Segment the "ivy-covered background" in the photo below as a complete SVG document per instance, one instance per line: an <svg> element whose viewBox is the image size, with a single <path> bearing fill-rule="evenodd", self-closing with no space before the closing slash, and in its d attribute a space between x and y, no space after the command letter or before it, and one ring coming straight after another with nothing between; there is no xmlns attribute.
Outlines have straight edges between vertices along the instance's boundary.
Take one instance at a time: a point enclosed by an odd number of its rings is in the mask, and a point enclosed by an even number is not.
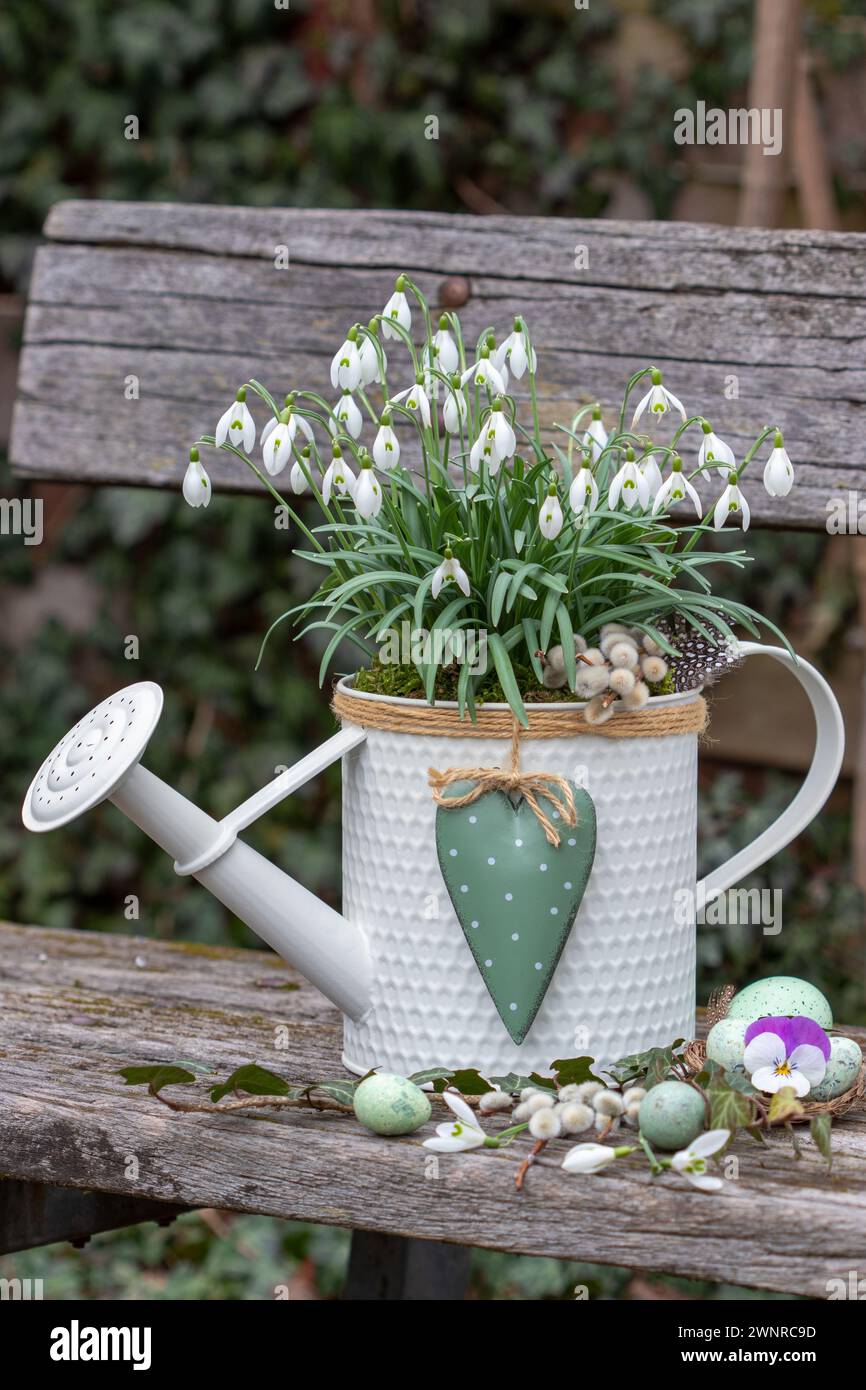
<svg viewBox="0 0 866 1390"><path fill-rule="evenodd" d="M233 1L8 0L0 15L3 92L0 110L0 274L7 369L14 351L16 313L42 220L53 201L74 197L411 208L733 220L736 214L737 152L683 150L674 145L672 111L681 106L742 104L751 61L752 0L594 0L581 12L568 0L349 0ZM46 540L39 548L0 536L0 745L4 749L0 843L0 916L18 921L215 942L257 943L201 889L177 879L167 858L109 807L51 837L24 836L17 811L29 778L54 740L106 690L148 675L148 653L157 651L168 702L147 765L219 816L330 731L313 644L275 641L260 672L252 670L261 633L310 583L263 500L215 498L205 518L166 493L46 486ZM0 1275L45 1277L48 1297L271 1297L274 1284L293 1281L299 1297L328 1297L338 1289L347 1247L344 1234L214 1214L185 1217L173 1228L99 1237L82 1253L65 1249L0 1259ZM773 970L806 974L830 993L838 1017L864 1022L864 901L850 881L850 787L845 782L818 823L747 885L784 888L785 929L771 938L748 926L701 931L700 988ZM813 633L813 656L829 670L862 639L848 570L830 563L828 538L763 534L742 592L788 629ZM843 225L866 226L863 174L866 120L857 104L866 52L866 0L810 0L807 16ZM258 823L250 837L258 847L335 904L339 899L339 772L333 769ZM702 867L710 868L753 837L793 793L795 776L715 763L702 775ZM566 1298L577 1281L601 1296L646 1297L643 1281L629 1273L479 1254L473 1288L477 1298ZM675 1296L687 1286L654 1279L652 1296ZM138 637L140 660L126 660L125 637ZM423 138L428 116L439 120L439 140ZM20 490L3 464L2 495ZM124 915L131 893L141 904L138 921ZM830 571L839 579L817 590L815 578ZM138 121L138 139L124 138L130 116ZM726 1290L698 1289L690 1296L726 1296Z"/></svg>

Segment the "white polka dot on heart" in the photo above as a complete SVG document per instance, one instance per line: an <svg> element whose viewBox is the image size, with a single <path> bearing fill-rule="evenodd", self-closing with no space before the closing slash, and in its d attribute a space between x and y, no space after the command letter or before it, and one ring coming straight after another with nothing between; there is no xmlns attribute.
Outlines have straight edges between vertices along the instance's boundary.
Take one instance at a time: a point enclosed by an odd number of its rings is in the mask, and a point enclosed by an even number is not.
<svg viewBox="0 0 866 1390"><path fill-rule="evenodd" d="M488 959L484 961L486 967L491 967L493 963L492 959Z"/></svg>
<svg viewBox="0 0 866 1390"><path fill-rule="evenodd" d="M509 902L513 900L513 894L509 893L505 893L505 900Z"/></svg>
<svg viewBox="0 0 866 1390"><path fill-rule="evenodd" d="M460 886L460 890L463 894L464 893L468 892L468 885L464 884Z"/></svg>
<svg viewBox="0 0 866 1390"><path fill-rule="evenodd" d="M517 848L522 847L523 843L522 839L516 839L514 843Z"/></svg>
<svg viewBox="0 0 866 1390"><path fill-rule="evenodd" d="M567 843L571 846L577 845L576 844L576 839L572 837L568 839Z"/></svg>
<svg viewBox="0 0 866 1390"><path fill-rule="evenodd" d="M495 858L491 856L492 857L488 857L488 864L491 866L495 865L496 862Z"/></svg>
<svg viewBox="0 0 866 1390"><path fill-rule="evenodd" d="M556 907L551 907L550 910L550 915L558 915L558 908Z"/></svg>
<svg viewBox="0 0 866 1390"><path fill-rule="evenodd" d="M473 920L470 924L471 928L476 929L479 927L479 923L477 920Z"/></svg>
<svg viewBox="0 0 866 1390"><path fill-rule="evenodd" d="M514 932L516 933L512 933L511 940L515 941L519 940L519 933Z"/></svg>
<svg viewBox="0 0 866 1390"><path fill-rule="evenodd" d="M516 1011L518 1007L516 1003L512 1002L509 1006L509 1007L511 1011Z"/></svg>
<svg viewBox="0 0 866 1390"><path fill-rule="evenodd" d="M457 848L451 848L449 851L449 855L452 857L456 857L458 853Z"/></svg>
<svg viewBox="0 0 866 1390"><path fill-rule="evenodd" d="M563 886L566 890L570 890L571 889L573 885L572 885L571 881L566 881Z"/></svg>
<svg viewBox="0 0 866 1390"><path fill-rule="evenodd" d="M542 863L539 867L541 872L546 872L548 868L547 864L546 863Z"/></svg>
<svg viewBox="0 0 866 1390"><path fill-rule="evenodd" d="M472 814L469 818L469 823L473 825L477 823L477 816L473 815Z"/></svg>
<svg viewBox="0 0 866 1390"><path fill-rule="evenodd" d="M535 965L535 970L539 970L543 969L542 962L536 962Z"/></svg>

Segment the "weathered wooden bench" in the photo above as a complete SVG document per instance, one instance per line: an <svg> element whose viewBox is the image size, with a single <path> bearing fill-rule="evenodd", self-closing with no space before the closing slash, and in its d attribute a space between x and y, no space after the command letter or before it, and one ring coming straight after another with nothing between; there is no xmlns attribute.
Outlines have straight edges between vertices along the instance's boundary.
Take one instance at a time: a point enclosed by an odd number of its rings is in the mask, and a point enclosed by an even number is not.
<svg viewBox="0 0 866 1390"><path fill-rule="evenodd" d="M436 303L460 305L468 335L525 311L542 359L542 417L549 426L587 399L610 400L635 368L654 361L685 400L718 407L725 434L736 450L771 419L781 418L799 484L784 502L769 502L756 475L746 486L756 523L823 529L830 499L863 489L866 311L864 238L830 233L741 231L687 225L71 202L52 209L34 266L10 456L21 477L180 488L187 442L212 426L239 382L255 375L273 386L326 385L328 361L349 322L380 310L394 274L408 269ZM418 1138L377 1140L345 1114L174 1115L142 1093L125 1089L117 1073L122 1064L194 1058L228 1067L252 1059L302 1081L339 1073L339 1027L334 1009L269 953L199 949L120 937L4 925L0 930L0 1250L14 1250L206 1205L340 1225L355 1229L349 1297L459 1297L470 1245L632 1266L817 1296L866 1262L866 1121L861 1113L837 1128L832 1175L809 1143L799 1164L776 1135L765 1149L740 1140L741 1177L725 1206L635 1169L577 1181L543 1158L517 1194L514 1151L468 1155L441 1163L439 1180L428 1179ZM249 489L250 474L213 454L206 463L216 487ZM274 1056L274 1028L284 1024L287 1046ZM274 978L301 987L274 993Z"/></svg>

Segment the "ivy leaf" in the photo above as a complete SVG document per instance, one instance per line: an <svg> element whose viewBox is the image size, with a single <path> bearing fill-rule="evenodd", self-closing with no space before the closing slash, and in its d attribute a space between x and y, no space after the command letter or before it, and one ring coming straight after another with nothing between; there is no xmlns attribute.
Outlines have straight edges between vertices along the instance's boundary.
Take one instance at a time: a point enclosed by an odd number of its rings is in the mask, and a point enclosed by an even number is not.
<svg viewBox="0 0 866 1390"><path fill-rule="evenodd" d="M211 1100L216 1103L233 1091L238 1090L254 1095L287 1096L290 1090L288 1083L282 1078L267 1070L254 1064L249 1064L236 1069L226 1081L214 1087L211 1091Z"/></svg>
<svg viewBox="0 0 866 1390"><path fill-rule="evenodd" d="M802 1115L804 1111L803 1104L797 1097L793 1087L785 1086L771 1096L768 1114L771 1123L781 1123L795 1116Z"/></svg>
<svg viewBox="0 0 866 1390"><path fill-rule="evenodd" d="M567 1084L579 1084L589 1081L600 1081L599 1077L595 1075L591 1068L595 1058L588 1056L581 1056L576 1058L556 1060L551 1063L551 1069L555 1074L557 1083L561 1087ZM541 1078L537 1078L533 1075L532 1084L541 1084ZM545 1081L544 1086L551 1086L551 1082Z"/></svg>
<svg viewBox="0 0 866 1390"><path fill-rule="evenodd" d="M654 1047L640 1053L630 1054L620 1059L605 1070L617 1084L622 1085L645 1077L647 1090L667 1078L673 1067L675 1055L684 1043L684 1039L679 1038L665 1048Z"/></svg>
<svg viewBox="0 0 866 1390"><path fill-rule="evenodd" d="M419 1087L438 1080L447 1080L452 1076L452 1072L448 1069L440 1067L431 1067L431 1068L414 1073L410 1076L407 1079Z"/></svg>
<svg viewBox="0 0 866 1390"><path fill-rule="evenodd" d="M434 1082L434 1092L441 1094L449 1084L465 1095L481 1095L493 1089L491 1083L479 1074L476 1069L456 1070L450 1074L450 1080L443 1077Z"/></svg>
<svg viewBox="0 0 866 1390"><path fill-rule="evenodd" d="M832 1164L832 1120L830 1114L822 1114L814 1117L810 1120L810 1134L819 1151L827 1161L828 1165Z"/></svg>
<svg viewBox="0 0 866 1390"><path fill-rule="evenodd" d="M755 1116L755 1109L753 1101L739 1091L729 1086L726 1081L716 1080L707 1088L706 1093L710 1103L710 1129L725 1128L731 1131L732 1138L739 1128L748 1128L754 1124Z"/></svg>
<svg viewBox="0 0 866 1390"><path fill-rule="evenodd" d="M124 1078L126 1085L147 1085L156 1093L166 1085L187 1084L195 1081L194 1075L189 1071L179 1066L162 1064L150 1066L131 1066L121 1069L119 1074Z"/></svg>

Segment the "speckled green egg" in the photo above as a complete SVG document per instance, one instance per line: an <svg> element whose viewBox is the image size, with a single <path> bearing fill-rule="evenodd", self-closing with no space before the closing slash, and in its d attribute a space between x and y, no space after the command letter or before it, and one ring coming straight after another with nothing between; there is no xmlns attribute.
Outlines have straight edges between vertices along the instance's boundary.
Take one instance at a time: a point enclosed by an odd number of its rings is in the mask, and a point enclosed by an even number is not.
<svg viewBox="0 0 866 1390"><path fill-rule="evenodd" d="M665 1081L653 1087L641 1102L639 1112L639 1129L651 1146L664 1150L678 1150L690 1144L704 1128L706 1116L704 1101L700 1093L688 1084L676 1081Z"/></svg>
<svg viewBox="0 0 866 1390"><path fill-rule="evenodd" d="M716 1062L726 1070L744 1072L743 1056L744 1052L744 1036L748 1023L746 1019L725 1017L715 1024L708 1033L706 1044L706 1057Z"/></svg>
<svg viewBox="0 0 866 1390"><path fill-rule="evenodd" d="M354 1109L359 1122L379 1135L399 1135L414 1132L431 1117L431 1105L429 1099L421 1089L406 1078L396 1074L378 1073L363 1080L357 1087L354 1097Z"/></svg>
<svg viewBox="0 0 866 1390"><path fill-rule="evenodd" d="M841 1036L835 1036L830 1039L831 1051L824 1077L821 1082L810 1090L807 1100L827 1100L843 1094L855 1084L863 1061L860 1045L853 1039Z"/></svg>
<svg viewBox="0 0 866 1390"><path fill-rule="evenodd" d="M823 994L813 985L796 977L772 976L752 983L734 995L726 1017L743 1019L748 1023L767 1016L804 1016L812 1019L825 1029L832 1026L832 1013L829 1003Z"/></svg>

